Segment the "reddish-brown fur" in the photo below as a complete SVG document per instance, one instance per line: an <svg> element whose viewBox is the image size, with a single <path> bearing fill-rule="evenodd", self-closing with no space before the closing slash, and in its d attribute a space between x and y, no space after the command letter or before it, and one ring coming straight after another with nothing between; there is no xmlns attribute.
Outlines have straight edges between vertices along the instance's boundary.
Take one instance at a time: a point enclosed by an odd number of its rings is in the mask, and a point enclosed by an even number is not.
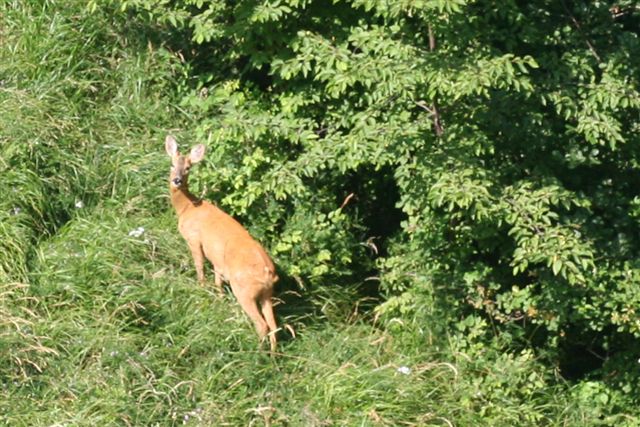
<svg viewBox="0 0 640 427"><path fill-rule="evenodd" d="M166 137L165 148L172 161L172 167L169 181L171 202L178 216L178 228L191 250L199 282L204 283L204 257L212 263L215 274L215 282L218 292L222 293L222 281L226 280L244 311L254 323L261 342L268 335L272 352L276 349L276 334L277 325L274 317L272 299L274 284L278 279L273 262L260 244L252 238L245 228L233 218L211 203L197 199L188 190L188 173L192 164L200 161L204 156L205 147L201 144L194 146L189 155L182 155L178 152L176 140L171 136Z"/></svg>

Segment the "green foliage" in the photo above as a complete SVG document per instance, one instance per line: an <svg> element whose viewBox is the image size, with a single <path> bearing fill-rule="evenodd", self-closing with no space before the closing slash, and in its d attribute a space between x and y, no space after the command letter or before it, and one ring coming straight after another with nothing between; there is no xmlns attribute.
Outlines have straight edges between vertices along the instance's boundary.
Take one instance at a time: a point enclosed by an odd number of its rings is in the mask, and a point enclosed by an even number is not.
<svg viewBox="0 0 640 427"><path fill-rule="evenodd" d="M252 209L274 196L281 207L269 211L284 232L277 252L295 242L314 242L313 260L331 260L332 270L318 265L281 260L287 274L323 280L319 275L362 268L362 276L373 267L368 259L343 257L360 233L388 232L394 228L372 230L377 210L345 209L341 241L318 240L320 227L307 206L324 214L336 210L324 202L361 189L352 183L365 179L367 174L392 171L399 199L383 202L400 208L406 216L397 239L387 241L388 258L380 261L382 286L391 297L378 310L386 315L429 309L418 301L452 305L446 316L452 323L472 312L484 315L514 337L515 346L537 344L552 358L563 358L563 352L589 341L592 352L630 350L610 327L622 334L633 333L637 316L613 301L637 300L619 280L602 279L624 269L632 274L638 244L629 215L635 181L638 98L638 45L633 8L625 9L618 18L603 4L583 7L539 1L522 6L512 1L498 7L490 2L335 2L331 9L323 9L319 2L246 2L224 10L210 25L232 19L233 25L204 30L200 21L213 7L200 3L200 12L191 12L184 22L199 29L191 39L207 52L206 40L222 40L231 47L224 56L230 76L204 66L198 84L182 104L202 119L194 131L197 139L210 141L218 153L215 164L232 165L233 173L211 167L204 180L225 187L223 200L232 210L252 217ZM167 8L166 15L191 11L187 1ZM132 10L150 10L146 2L131 2ZM246 155L237 158L238 147L245 147ZM370 194L357 194L358 203Z"/></svg>

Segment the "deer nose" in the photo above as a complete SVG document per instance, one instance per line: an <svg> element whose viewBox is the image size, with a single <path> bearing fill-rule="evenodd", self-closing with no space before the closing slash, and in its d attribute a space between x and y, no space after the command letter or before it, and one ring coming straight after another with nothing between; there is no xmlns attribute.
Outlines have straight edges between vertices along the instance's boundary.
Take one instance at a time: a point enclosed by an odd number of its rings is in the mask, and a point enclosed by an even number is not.
<svg viewBox="0 0 640 427"><path fill-rule="evenodd" d="M182 182L182 179L177 177L178 178L174 178L173 181L172 181L175 186L179 186Z"/></svg>

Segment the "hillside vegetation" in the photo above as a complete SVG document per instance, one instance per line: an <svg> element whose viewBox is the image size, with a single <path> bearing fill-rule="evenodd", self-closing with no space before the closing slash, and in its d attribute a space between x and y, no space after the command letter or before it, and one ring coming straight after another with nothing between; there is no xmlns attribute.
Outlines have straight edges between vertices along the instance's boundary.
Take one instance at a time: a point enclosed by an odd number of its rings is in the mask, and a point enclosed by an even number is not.
<svg viewBox="0 0 640 427"><path fill-rule="evenodd" d="M11 426L285 425L294 426L640 426L640 193L640 10L634 1L300 0L90 0L6 0L0 3L0 169L4 184L0 200L0 424ZM191 173L191 191L214 202L241 221L268 250L278 267L277 310L280 346L274 357L259 347L252 326L228 290L224 298L197 284L190 254L178 231L168 197L169 160L162 145L166 134L174 134L184 150L198 142L207 145L207 156Z"/></svg>

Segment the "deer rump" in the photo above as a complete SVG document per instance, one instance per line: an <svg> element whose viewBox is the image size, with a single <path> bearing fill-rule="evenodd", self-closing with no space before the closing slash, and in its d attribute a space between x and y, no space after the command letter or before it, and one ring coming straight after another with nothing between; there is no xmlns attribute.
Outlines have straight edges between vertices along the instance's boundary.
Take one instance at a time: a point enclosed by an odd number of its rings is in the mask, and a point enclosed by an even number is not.
<svg viewBox="0 0 640 427"><path fill-rule="evenodd" d="M217 207L206 201L202 201L198 206L189 207L179 219L179 231L190 246L200 247L204 255L212 263L215 274L225 281L229 283L235 295L234 284L264 288L266 292L277 279L275 268L271 260L264 250L236 220Z"/></svg>

